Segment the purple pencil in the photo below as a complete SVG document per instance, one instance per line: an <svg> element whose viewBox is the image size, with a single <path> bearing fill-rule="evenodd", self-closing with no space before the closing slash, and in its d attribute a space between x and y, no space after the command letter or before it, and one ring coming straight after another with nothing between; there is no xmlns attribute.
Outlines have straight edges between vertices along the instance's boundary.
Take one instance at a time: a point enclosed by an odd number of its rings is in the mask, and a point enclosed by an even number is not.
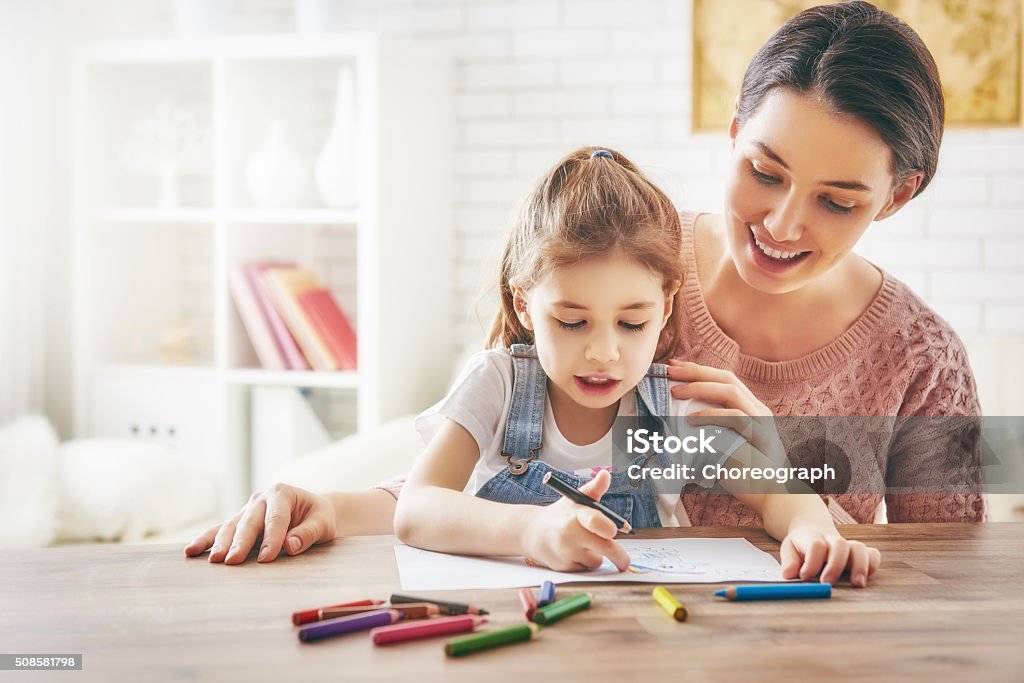
<svg viewBox="0 0 1024 683"><path fill-rule="evenodd" d="M300 641L309 642L357 631L365 630L376 627L393 624L402 617L402 611L395 609L386 609L329 620L321 622L300 628L298 634Z"/></svg>

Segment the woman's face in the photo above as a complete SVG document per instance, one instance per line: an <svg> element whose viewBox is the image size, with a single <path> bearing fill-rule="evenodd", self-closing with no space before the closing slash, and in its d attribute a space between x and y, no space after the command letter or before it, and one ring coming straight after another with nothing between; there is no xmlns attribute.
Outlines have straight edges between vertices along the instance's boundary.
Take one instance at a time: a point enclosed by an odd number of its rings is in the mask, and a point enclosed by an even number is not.
<svg viewBox="0 0 1024 683"><path fill-rule="evenodd" d="M770 92L740 130L734 120L730 129L733 151L726 201L726 219L729 248L739 274L749 286L766 293L784 293L801 289L844 260L872 221L892 214L910 199L920 182L919 173L896 188L890 169L890 149L868 125L848 115L833 115L814 99L781 88Z"/></svg>

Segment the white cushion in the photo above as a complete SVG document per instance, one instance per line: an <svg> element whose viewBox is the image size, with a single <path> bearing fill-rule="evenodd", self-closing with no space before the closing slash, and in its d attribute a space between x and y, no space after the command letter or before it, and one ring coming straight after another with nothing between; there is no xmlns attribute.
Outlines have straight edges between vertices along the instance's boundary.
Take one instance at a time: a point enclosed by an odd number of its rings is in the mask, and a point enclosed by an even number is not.
<svg viewBox="0 0 1024 683"><path fill-rule="evenodd" d="M413 427L414 415L407 415L385 422L379 428L346 437L289 462L277 474L276 479L314 492L347 491L363 489L395 476L408 473L414 459L423 449L422 439Z"/></svg>
<svg viewBox="0 0 1024 683"><path fill-rule="evenodd" d="M0 428L0 521L0 547L39 547L49 545L56 535L57 484L56 463L57 438L46 418L28 415Z"/></svg>
<svg viewBox="0 0 1024 683"><path fill-rule="evenodd" d="M60 541L109 540L138 541L148 534L165 532L216 514L218 497L216 484L204 468L175 453L164 444L128 439L95 439L74 439L59 447L61 496L58 512L58 536Z"/></svg>

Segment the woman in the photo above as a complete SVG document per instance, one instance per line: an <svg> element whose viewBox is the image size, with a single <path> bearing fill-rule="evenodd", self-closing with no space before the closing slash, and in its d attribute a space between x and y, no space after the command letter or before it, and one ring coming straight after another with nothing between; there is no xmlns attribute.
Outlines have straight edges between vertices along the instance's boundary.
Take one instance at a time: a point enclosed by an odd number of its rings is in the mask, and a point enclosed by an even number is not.
<svg viewBox="0 0 1024 683"><path fill-rule="evenodd" d="M813 416L779 429L795 466L823 458L839 464L840 481L824 492L837 522L983 520L985 503L977 490L975 447L947 447L961 434L946 435L932 422L906 420L910 416L978 416L980 411L973 377L961 343L949 325L904 285L851 251L871 223L893 215L927 186L935 172L943 128L943 99L935 62L918 36L897 18L863 1L808 9L787 22L764 45L747 70L729 129L733 152L723 215L684 215L685 316L679 361L672 361L671 378L687 383L672 388L676 399L697 398L726 406L711 419L752 415ZM394 497L383 489L323 496L280 484L255 494L241 512L197 537L184 551L191 557L211 549L210 562L242 563L262 533L259 561L272 561L283 549L293 555L340 535L392 532ZM759 524L758 516L728 495L684 493L684 505L693 524ZM866 429L846 418L838 436L822 416L881 416ZM946 493L885 493L921 483L924 478L945 485Z"/></svg>

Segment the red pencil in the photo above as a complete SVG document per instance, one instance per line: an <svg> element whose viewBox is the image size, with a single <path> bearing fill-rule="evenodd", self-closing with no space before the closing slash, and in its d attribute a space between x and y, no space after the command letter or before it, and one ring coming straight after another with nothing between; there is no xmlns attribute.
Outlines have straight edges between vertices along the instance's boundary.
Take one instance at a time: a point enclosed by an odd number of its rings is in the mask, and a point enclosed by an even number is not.
<svg viewBox="0 0 1024 683"><path fill-rule="evenodd" d="M293 624L297 626L302 624L314 622L324 619L323 612L325 610L352 607L368 607L372 609L384 604L383 600L364 599L330 606L294 612L292 616Z"/></svg>
<svg viewBox="0 0 1024 683"><path fill-rule="evenodd" d="M519 593L519 598L525 615L528 621L532 621L533 615L537 608L537 603L531 588L527 587L523 587Z"/></svg>
<svg viewBox="0 0 1024 683"><path fill-rule="evenodd" d="M376 646L398 642L441 635L471 631L477 626L487 622L486 618L467 614L431 619L423 621L415 621L374 628L370 632L370 637Z"/></svg>

